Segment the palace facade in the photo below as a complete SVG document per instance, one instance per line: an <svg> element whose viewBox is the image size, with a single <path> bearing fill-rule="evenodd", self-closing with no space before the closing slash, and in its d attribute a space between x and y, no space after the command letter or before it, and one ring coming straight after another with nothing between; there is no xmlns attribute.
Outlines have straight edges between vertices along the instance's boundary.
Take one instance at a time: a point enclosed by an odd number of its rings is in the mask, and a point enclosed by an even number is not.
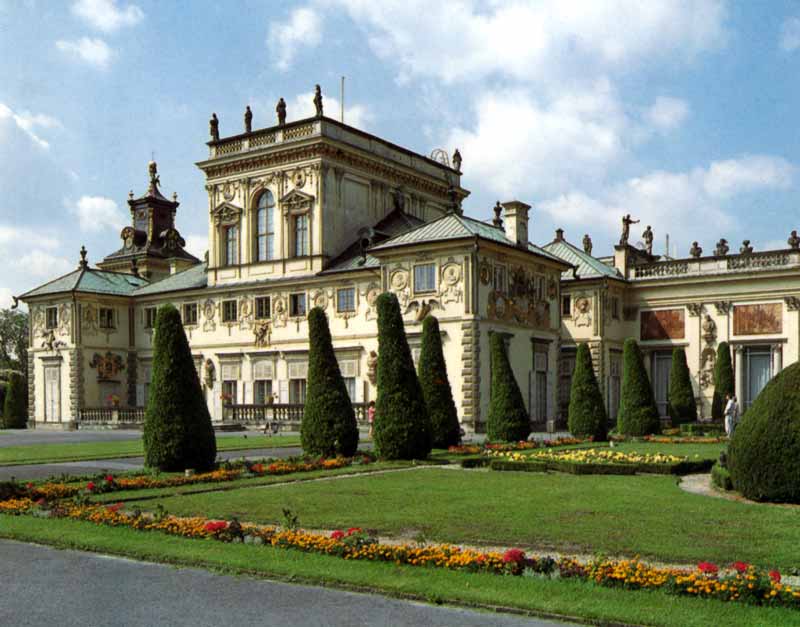
<svg viewBox="0 0 800 627"><path fill-rule="evenodd" d="M611 419L619 406L623 341L630 336L641 342L660 409L665 414L672 347L685 346L700 415L708 419L713 388L711 376L718 343L727 340L733 347L737 390L745 408L782 365L797 360L800 347L800 240L793 231L784 250L755 252L746 241L737 254L721 239L712 253L705 256L696 242L686 259L665 259L651 254L652 232L644 249L629 245L630 215L623 219L623 236L611 257L595 257L588 234L577 247L559 229L551 242L537 247L529 230L530 206L517 200L497 204L487 222L463 215L462 202L469 192L461 187L461 155L425 157L322 115L321 97L317 117L286 123L279 106L279 125L253 131L246 115L244 134L220 138L216 116L212 120L207 159L196 164L205 173L208 204L209 249L203 261L190 255L176 226L178 202L162 196L156 163L150 162L148 191L128 200L132 222L121 230L122 246L93 267L83 249L77 270L21 295L31 314L28 366L30 425L37 427L115 426L141 423L152 371L153 329L157 307L169 301L180 310L212 418L219 425L264 425L266 421L296 426L303 414L308 356L307 311L316 306L327 312L338 362L359 416L376 393L377 336L375 298L385 290L398 295L413 356L418 358L423 318L437 315L453 393L465 431L483 431L490 397L489 335L500 332L506 338L511 362L535 427L555 429L565 423L576 344L588 341Z"/></svg>

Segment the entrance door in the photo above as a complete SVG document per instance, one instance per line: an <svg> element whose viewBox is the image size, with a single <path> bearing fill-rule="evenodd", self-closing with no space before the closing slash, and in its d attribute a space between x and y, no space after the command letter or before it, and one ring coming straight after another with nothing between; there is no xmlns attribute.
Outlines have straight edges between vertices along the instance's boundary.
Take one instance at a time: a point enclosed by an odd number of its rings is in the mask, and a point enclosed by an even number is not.
<svg viewBox="0 0 800 627"><path fill-rule="evenodd" d="M547 418L547 379L548 357L547 352L539 351L534 350L534 367L532 375L530 414L533 422L540 423L546 422Z"/></svg>
<svg viewBox="0 0 800 627"><path fill-rule="evenodd" d="M652 382L654 394L660 417L665 417L668 413L668 397L670 381L670 375L672 356L672 351L658 351L653 353L652 364Z"/></svg>
<svg viewBox="0 0 800 627"><path fill-rule="evenodd" d="M771 377L771 353L769 347L752 347L746 349L745 358L745 374L744 409L747 410L769 381Z"/></svg>
<svg viewBox="0 0 800 627"><path fill-rule="evenodd" d="M60 368L56 367L47 367L45 370L45 422L60 422L61 418L60 413Z"/></svg>

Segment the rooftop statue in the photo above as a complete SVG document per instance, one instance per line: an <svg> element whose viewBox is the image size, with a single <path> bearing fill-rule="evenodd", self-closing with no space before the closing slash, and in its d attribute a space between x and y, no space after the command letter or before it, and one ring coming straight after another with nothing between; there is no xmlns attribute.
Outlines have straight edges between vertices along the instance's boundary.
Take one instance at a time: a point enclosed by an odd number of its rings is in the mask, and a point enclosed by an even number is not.
<svg viewBox="0 0 800 627"><path fill-rule="evenodd" d="M630 232L630 227L632 224L636 224L640 222L639 220L633 220L630 214L628 214L622 218L622 232L620 240L620 246L624 246L628 245L629 238Z"/></svg>
<svg viewBox="0 0 800 627"><path fill-rule="evenodd" d="M216 113L212 113L212 116L209 123L210 134L212 141L219 141L219 122Z"/></svg>
<svg viewBox="0 0 800 627"><path fill-rule="evenodd" d="M648 225L642 235L644 241L646 252L650 255L652 255L653 243L654 236L650 225Z"/></svg>
<svg viewBox="0 0 800 627"><path fill-rule="evenodd" d="M592 254L593 244L591 237L587 234L585 234L582 241L584 253L591 255Z"/></svg>
<svg viewBox="0 0 800 627"><path fill-rule="evenodd" d="M244 114L245 133L252 133L252 121L253 115L249 106L248 105Z"/></svg>
<svg viewBox="0 0 800 627"><path fill-rule="evenodd" d="M800 236L799 238L796 230L792 230L790 236L787 241L788 245L793 249L800 249Z"/></svg>
<svg viewBox="0 0 800 627"><path fill-rule="evenodd" d="M697 241L694 241L690 249L689 253L693 258L698 258L702 255L703 249L699 245Z"/></svg>
<svg viewBox="0 0 800 627"><path fill-rule="evenodd" d="M460 172L462 163L462 157L460 152L458 148L456 148L452 158L452 163L454 169Z"/></svg>
<svg viewBox="0 0 800 627"><path fill-rule="evenodd" d="M316 117L323 117L323 102L320 85L317 84L315 87L315 94L313 100L316 112Z"/></svg>
<svg viewBox="0 0 800 627"><path fill-rule="evenodd" d="M286 114L287 106L282 96L278 102L276 108L279 126L285 125L286 119Z"/></svg>

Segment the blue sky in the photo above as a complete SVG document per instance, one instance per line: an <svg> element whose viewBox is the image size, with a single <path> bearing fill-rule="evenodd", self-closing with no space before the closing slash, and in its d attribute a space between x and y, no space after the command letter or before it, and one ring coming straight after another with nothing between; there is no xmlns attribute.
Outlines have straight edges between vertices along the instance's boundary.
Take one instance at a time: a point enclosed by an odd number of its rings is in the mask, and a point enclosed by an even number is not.
<svg viewBox="0 0 800 627"><path fill-rule="evenodd" d="M473 192L464 205L468 215L489 219L494 200L520 199L532 205L531 240L549 242L557 225L577 244L588 231L599 254L610 253L623 211L643 220L633 231L634 242L647 223L656 231L656 252L663 253L666 233L682 257L696 238L709 253L721 236L737 248L746 237L759 249L780 247L798 224L800 69L800 3L700 1L520 2L316 0L297 2L178 2L139 0L0 0L0 58L4 59L4 78L0 86L0 253L6 271L0 282L0 303L74 267L83 243L93 262L119 247L119 231L129 220L126 202L129 189L140 195L147 185L147 162L155 152L164 193L179 192L178 227L198 257L206 249L207 201L201 174L193 164L206 156L208 117L216 111L223 136L241 132L244 106L252 106L255 127L272 125L278 96L287 99L289 120L308 115L313 84L321 83L329 115L338 114L339 76L347 76L345 121L422 153L459 147L463 155L463 185Z"/></svg>

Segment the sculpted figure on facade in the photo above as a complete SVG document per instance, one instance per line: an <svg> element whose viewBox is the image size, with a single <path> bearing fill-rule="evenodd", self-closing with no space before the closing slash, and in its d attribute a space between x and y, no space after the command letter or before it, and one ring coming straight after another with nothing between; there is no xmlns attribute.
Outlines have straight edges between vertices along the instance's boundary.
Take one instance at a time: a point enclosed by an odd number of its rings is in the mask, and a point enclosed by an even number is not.
<svg viewBox="0 0 800 627"><path fill-rule="evenodd" d="M314 292L311 296L311 301L312 307L318 307L323 310L326 310L328 305L328 297L324 290L320 289Z"/></svg>
<svg viewBox="0 0 800 627"><path fill-rule="evenodd" d="M630 234L630 228L632 224L636 224L640 222L639 220L633 220L630 213L622 217L622 231L620 241L620 246L624 246L628 245L629 238Z"/></svg>
<svg viewBox="0 0 800 627"><path fill-rule="evenodd" d="M377 377L378 355L376 351L372 350L368 353L367 362L367 378L371 385L376 385L377 381Z"/></svg>
<svg viewBox="0 0 800 627"><path fill-rule="evenodd" d="M207 389L213 389L216 377L216 369L213 361L209 358L205 359L205 364L204 383Z"/></svg>
<svg viewBox="0 0 800 627"><path fill-rule="evenodd" d="M286 117L287 109L286 104L282 96L277 103L276 110L278 121L278 126L284 126L286 122Z"/></svg>
<svg viewBox="0 0 800 627"><path fill-rule="evenodd" d="M205 302L203 306L203 313L205 320L203 327L203 332L213 332L216 328L215 318L216 314L216 306L214 300L209 298Z"/></svg>
<svg viewBox="0 0 800 627"><path fill-rule="evenodd" d="M253 317L253 310L252 301L247 297L240 299L238 308L240 327L241 330L247 330L252 327Z"/></svg>
<svg viewBox="0 0 800 627"><path fill-rule="evenodd" d="M410 294L409 296L408 272L403 269L393 271L390 277L390 287L392 292L397 296L401 309L402 310L407 312L409 304Z"/></svg>
<svg viewBox="0 0 800 627"><path fill-rule="evenodd" d="M380 286L373 283L367 287L365 298L366 299L367 307L365 313L365 319L368 320L376 319L377 316L376 311L376 301L381 292Z"/></svg>
<svg viewBox="0 0 800 627"><path fill-rule="evenodd" d="M574 320L575 326L583 327L584 326L591 326L592 322L591 307L591 300L587 297L579 297L575 302L575 309Z"/></svg>
<svg viewBox="0 0 800 627"><path fill-rule="evenodd" d="M741 247L740 248L740 254L750 254L753 252L754 248L750 245L750 241L751 240L748 239L744 240Z"/></svg>
<svg viewBox="0 0 800 627"><path fill-rule="evenodd" d="M727 241L725 238L721 238L717 243L715 250L715 256L726 256L730 249Z"/></svg>
<svg viewBox="0 0 800 627"><path fill-rule="evenodd" d="M323 100L320 86L318 83L315 87L315 93L313 101L315 108L315 114L318 118L323 116Z"/></svg>
<svg viewBox="0 0 800 627"><path fill-rule="evenodd" d="M249 105L246 108L244 115L244 121L245 133L250 134L252 131L252 123L253 115Z"/></svg>
<svg viewBox="0 0 800 627"><path fill-rule="evenodd" d="M492 270L491 266L489 262L486 258L482 258L479 267L479 279L482 285L488 285L491 279L492 274Z"/></svg>
<svg viewBox="0 0 800 627"><path fill-rule="evenodd" d="M255 346L263 348L269 346L271 337L271 326L269 321L259 321L254 328L254 340Z"/></svg>
<svg viewBox="0 0 800 627"><path fill-rule="evenodd" d="M791 249L796 249L794 250L800 249L800 238L798 235L796 230L792 230L790 236L787 241L787 243Z"/></svg>
<svg viewBox="0 0 800 627"><path fill-rule="evenodd" d="M699 245L697 241L694 241L690 249L689 254L694 258L700 258L702 254L703 250Z"/></svg>
<svg viewBox="0 0 800 627"><path fill-rule="evenodd" d="M55 333L53 329L46 329L42 334L42 347L49 351L53 351L57 349L66 345L63 341L57 340Z"/></svg>
<svg viewBox="0 0 800 627"><path fill-rule="evenodd" d="M456 148L453 155L452 160L452 164L454 169L460 172L462 164L462 157L460 152L458 148Z"/></svg>
<svg viewBox="0 0 800 627"><path fill-rule="evenodd" d="M286 327L288 317L285 298L281 296L275 299L273 309L273 318L275 327Z"/></svg>
<svg viewBox="0 0 800 627"><path fill-rule="evenodd" d="M442 269L441 273L440 296L443 303L461 302L463 295L463 291L461 287L462 268L460 264L454 263L448 263Z"/></svg>
<svg viewBox="0 0 800 627"><path fill-rule="evenodd" d="M648 225L642 235L646 251L648 255L652 255L654 235L652 229L650 225Z"/></svg>
<svg viewBox="0 0 800 627"><path fill-rule="evenodd" d="M209 130L212 141L219 141L219 121L217 117L216 113L212 113L211 119L209 121Z"/></svg>
<svg viewBox="0 0 800 627"><path fill-rule="evenodd" d="M706 315L702 324L703 336L705 340L709 345L713 344L716 338L717 332L717 328L716 324L710 315L706 314Z"/></svg>
<svg viewBox="0 0 800 627"><path fill-rule="evenodd" d="M589 234L585 234L582 241L583 249L585 253L590 255L592 254L593 244L592 240Z"/></svg>
<svg viewBox="0 0 800 627"><path fill-rule="evenodd" d="M97 370L97 381L102 382L113 381L121 371L125 369L125 365L121 356L108 351L103 355L95 352L88 366Z"/></svg>

